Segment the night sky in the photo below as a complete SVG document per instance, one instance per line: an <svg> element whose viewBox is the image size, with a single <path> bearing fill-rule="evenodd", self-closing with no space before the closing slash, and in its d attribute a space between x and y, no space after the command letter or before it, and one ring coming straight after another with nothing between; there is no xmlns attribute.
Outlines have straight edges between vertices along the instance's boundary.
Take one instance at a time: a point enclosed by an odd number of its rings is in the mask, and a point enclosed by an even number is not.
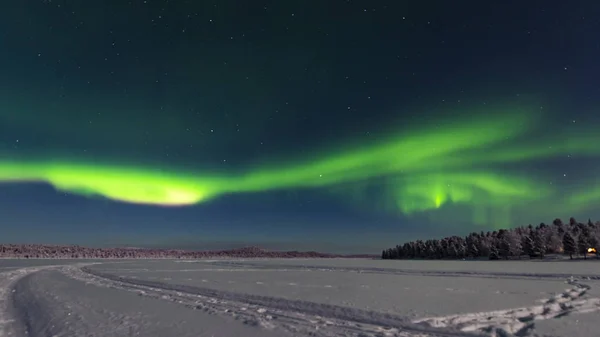
<svg viewBox="0 0 600 337"><path fill-rule="evenodd" d="M30 242L186 248L226 248L256 244L267 248L350 252L374 252L405 241L552 221L555 217L600 218L600 1L329 1L71 0L20 0L0 3L0 242Z"/></svg>

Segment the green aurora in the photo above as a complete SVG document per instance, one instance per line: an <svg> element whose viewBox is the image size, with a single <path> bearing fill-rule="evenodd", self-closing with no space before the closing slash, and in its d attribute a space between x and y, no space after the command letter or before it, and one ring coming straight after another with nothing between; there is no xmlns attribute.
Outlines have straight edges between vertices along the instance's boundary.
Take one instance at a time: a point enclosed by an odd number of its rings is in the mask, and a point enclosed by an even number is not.
<svg viewBox="0 0 600 337"><path fill-rule="evenodd" d="M199 204L227 194L250 193L299 188L332 188L385 179L385 191L380 196L389 200L370 200L374 202L391 203L404 215L438 209L445 205L462 204L478 209L506 209L526 203L554 198L560 194L543 176L532 177L518 174L511 169L511 164L535 162L567 155L600 156L597 138L591 132L575 138L554 134L550 140L539 139L534 143L524 141L524 136L532 133L540 123L540 116L523 111L474 115L481 117L456 118L442 125L425 126L379 143L360 146L351 150L333 152L293 163L283 160L271 165L260 165L241 173L206 172L185 172L140 166L100 165L69 160L29 158L25 160L0 159L0 181L5 183L18 182L44 182L61 191L89 197L99 196L121 202L169 206L181 206ZM590 204L600 200L599 188L568 196L566 203L570 205ZM549 146L549 140L555 145Z"/></svg>

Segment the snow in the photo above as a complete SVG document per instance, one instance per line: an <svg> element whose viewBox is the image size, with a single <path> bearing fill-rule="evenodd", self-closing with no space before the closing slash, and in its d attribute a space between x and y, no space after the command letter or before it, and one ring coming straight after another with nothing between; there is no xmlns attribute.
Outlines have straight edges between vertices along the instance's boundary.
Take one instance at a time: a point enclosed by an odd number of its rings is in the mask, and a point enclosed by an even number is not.
<svg viewBox="0 0 600 337"><path fill-rule="evenodd" d="M424 261L345 259L215 259L181 262L174 260L111 260L82 262L77 260L0 260L0 336L267 336L420 336L424 337L443 336L591 336L600 328L597 316L600 306L600 261Z"/></svg>

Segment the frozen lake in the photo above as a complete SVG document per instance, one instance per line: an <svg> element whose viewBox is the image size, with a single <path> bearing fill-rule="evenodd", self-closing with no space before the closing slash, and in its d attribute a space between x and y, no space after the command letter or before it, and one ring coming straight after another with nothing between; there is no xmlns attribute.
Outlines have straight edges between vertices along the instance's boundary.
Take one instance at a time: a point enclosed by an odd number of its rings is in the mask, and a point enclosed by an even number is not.
<svg viewBox="0 0 600 337"><path fill-rule="evenodd" d="M600 261L409 261L350 259L221 259L217 260L113 260L93 261L71 260L0 260L1 336L173 336L445 336L511 336L594 336L600 327L598 312L600 308Z"/></svg>

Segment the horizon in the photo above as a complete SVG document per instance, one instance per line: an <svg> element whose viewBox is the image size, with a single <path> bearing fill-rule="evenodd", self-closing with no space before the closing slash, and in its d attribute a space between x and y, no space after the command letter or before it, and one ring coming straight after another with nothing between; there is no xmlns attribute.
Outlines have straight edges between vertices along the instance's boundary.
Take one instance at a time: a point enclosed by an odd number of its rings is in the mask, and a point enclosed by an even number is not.
<svg viewBox="0 0 600 337"><path fill-rule="evenodd" d="M0 242L0 245L37 245L60 246L79 246L87 248L114 249L112 248L127 249L166 250L180 250L193 252L212 251L216 252L221 251L228 251L249 248L256 248L273 252L289 252L293 251L302 252L314 252L327 254L354 255L372 255L379 256L382 250L387 251L403 244L424 241L449 239L453 237L467 238L473 234L479 235L481 233L488 234L492 234L502 230L521 229L526 229L529 227L536 228L543 224L547 226L553 225L554 221L559 220L563 221L562 218L556 218L551 221L543 221L536 224L530 224L504 228L500 228L486 231L471 231L465 234L455 233L442 237L418 237L399 241L392 245L387 247L379 246L361 250L356 248L356 246L341 246L335 243L326 244L308 245L305 243L297 243L277 241L275 242L257 242L249 243L241 241L234 242L214 241L180 243L177 239L174 244L169 244L168 241L160 242L146 242L141 245L135 245L124 243L116 243L106 242L94 244L69 243L19 242ZM600 223L600 220L594 221L590 218L584 222ZM569 217L569 222L574 218L578 224L584 223L576 220L574 217ZM329 247L326 249L315 249L324 246ZM331 249L331 247L337 247L337 249Z"/></svg>

